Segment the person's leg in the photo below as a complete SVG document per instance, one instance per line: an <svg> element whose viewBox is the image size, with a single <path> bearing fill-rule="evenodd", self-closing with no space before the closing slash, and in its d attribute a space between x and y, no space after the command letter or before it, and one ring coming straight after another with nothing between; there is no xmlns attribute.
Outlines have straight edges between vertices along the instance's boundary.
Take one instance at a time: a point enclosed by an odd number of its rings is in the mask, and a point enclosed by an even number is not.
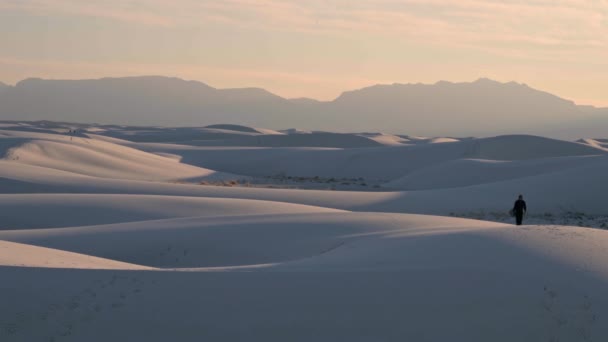
<svg viewBox="0 0 608 342"><path fill-rule="evenodd" d="M523 218L523 214L516 214L516 225L522 225Z"/></svg>

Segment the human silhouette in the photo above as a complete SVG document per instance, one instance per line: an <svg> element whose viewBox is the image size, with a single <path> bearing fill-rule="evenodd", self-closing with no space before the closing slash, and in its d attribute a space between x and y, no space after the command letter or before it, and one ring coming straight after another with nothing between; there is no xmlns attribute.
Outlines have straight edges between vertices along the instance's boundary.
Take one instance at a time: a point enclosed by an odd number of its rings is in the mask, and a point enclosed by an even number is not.
<svg viewBox="0 0 608 342"><path fill-rule="evenodd" d="M526 202L523 200L523 196L519 195L517 200L515 202L512 210L516 218L516 225L522 225L523 217L527 210Z"/></svg>

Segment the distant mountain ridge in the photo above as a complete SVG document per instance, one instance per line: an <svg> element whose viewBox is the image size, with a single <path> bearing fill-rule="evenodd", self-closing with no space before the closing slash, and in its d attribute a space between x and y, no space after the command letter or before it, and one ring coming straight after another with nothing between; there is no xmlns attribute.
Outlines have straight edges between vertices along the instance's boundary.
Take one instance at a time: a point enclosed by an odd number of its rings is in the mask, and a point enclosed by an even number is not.
<svg viewBox="0 0 608 342"><path fill-rule="evenodd" d="M239 124L280 129L293 127L314 130L353 131L381 131L422 135L483 136L513 133L541 134L571 139L592 136L608 131L608 109L577 105L573 102L516 82L503 83L484 78L471 82L456 83L441 81L434 84L405 84L377 85L345 92L332 101L319 101L305 98L286 99L259 88L217 89L201 82L161 76L144 76L140 77L108 78L88 80L46 80L33 78L24 80L13 86L0 85L0 120L41 120L138 125L198 126L222 123ZM596 134L568 137L567 127L577 127L577 134L594 129Z"/></svg>

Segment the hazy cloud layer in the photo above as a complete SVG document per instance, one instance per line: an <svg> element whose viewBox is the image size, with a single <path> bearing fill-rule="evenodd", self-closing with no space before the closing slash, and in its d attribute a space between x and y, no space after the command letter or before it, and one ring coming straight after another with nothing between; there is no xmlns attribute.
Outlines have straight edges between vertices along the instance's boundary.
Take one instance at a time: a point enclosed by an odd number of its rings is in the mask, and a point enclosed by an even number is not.
<svg viewBox="0 0 608 342"><path fill-rule="evenodd" d="M352 30L382 34L405 34L418 39L433 38L451 42L456 38L461 42L471 43L487 41L506 42L519 42L540 47L561 45L596 48L608 46L608 0L515 1L437 0L404 0L398 1L378 0L340 1L312 0L308 1L247 0L204 1L184 0L171 2L154 0L135 0L127 2L116 0L107 0L102 2L71 0L25 0L6 2L0 5L2 9L24 10L37 14L58 13L109 18L139 24L167 26L197 25L205 21L210 20L237 25L317 32L332 32L350 34Z"/></svg>
<svg viewBox="0 0 608 342"><path fill-rule="evenodd" d="M224 70L244 70L243 85L259 80L246 74L265 72L283 79L302 78L318 79L316 74L341 81L344 89L355 84L347 79L401 81L429 81L433 78L472 79L482 75L502 79L512 75L542 86L579 75L581 79L598 78L608 79L608 0L533 0L529 1L427 0L311 0L307 1L249 0L199 1L193 0L162 1L158 0L104 1L56 0L11 0L0 3L0 12L27 17L38 16L88 17L120 23L127 30L153 30L136 36L144 41L153 39L147 33L163 32L164 42L159 49L175 48L176 60L158 64L149 59L152 49L129 59L146 64L196 65L196 57L216 54L219 62L200 61L199 68L213 69L217 75ZM179 54L188 38L194 46L201 46L200 51L183 53L197 55L186 61ZM438 65L445 77L429 72L426 77L411 72L415 63L424 68L435 69ZM564 85L553 90L566 96L571 92L573 97L583 97L576 80L577 87ZM124 51L116 51L113 60L94 62L118 66ZM282 93L307 95L311 90L304 86ZM210 43L209 48L216 51L204 50L206 43L215 39L227 41L230 47ZM445 68L447 54L455 55L449 68ZM261 42L257 46L246 48L255 38ZM220 62L228 54L232 54L231 61ZM608 104L608 97L594 99ZM314 70L312 61L323 65ZM215 83L224 83L220 76ZM84 58L78 62L93 62ZM121 62L128 65L126 56ZM294 51L292 55L281 49ZM161 68L156 73L167 73ZM417 59L406 60L411 55ZM4 58L22 56L10 55Z"/></svg>

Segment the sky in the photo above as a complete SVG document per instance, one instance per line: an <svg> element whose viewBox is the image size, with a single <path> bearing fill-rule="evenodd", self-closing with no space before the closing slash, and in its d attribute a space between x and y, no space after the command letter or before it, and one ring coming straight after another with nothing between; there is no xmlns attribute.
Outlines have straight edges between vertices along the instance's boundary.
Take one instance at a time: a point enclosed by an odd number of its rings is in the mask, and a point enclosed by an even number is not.
<svg viewBox="0 0 608 342"><path fill-rule="evenodd" d="M505 82L516 81L585 104L608 107L608 0L322 0L0 0L0 81L11 84L30 77L73 79L143 75L163 75L201 81L218 88L241 87L261 87L281 96L290 98L305 97L327 100L337 97L341 92L380 83L432 83L442 80L461 82L485 77Z"/></svg>

